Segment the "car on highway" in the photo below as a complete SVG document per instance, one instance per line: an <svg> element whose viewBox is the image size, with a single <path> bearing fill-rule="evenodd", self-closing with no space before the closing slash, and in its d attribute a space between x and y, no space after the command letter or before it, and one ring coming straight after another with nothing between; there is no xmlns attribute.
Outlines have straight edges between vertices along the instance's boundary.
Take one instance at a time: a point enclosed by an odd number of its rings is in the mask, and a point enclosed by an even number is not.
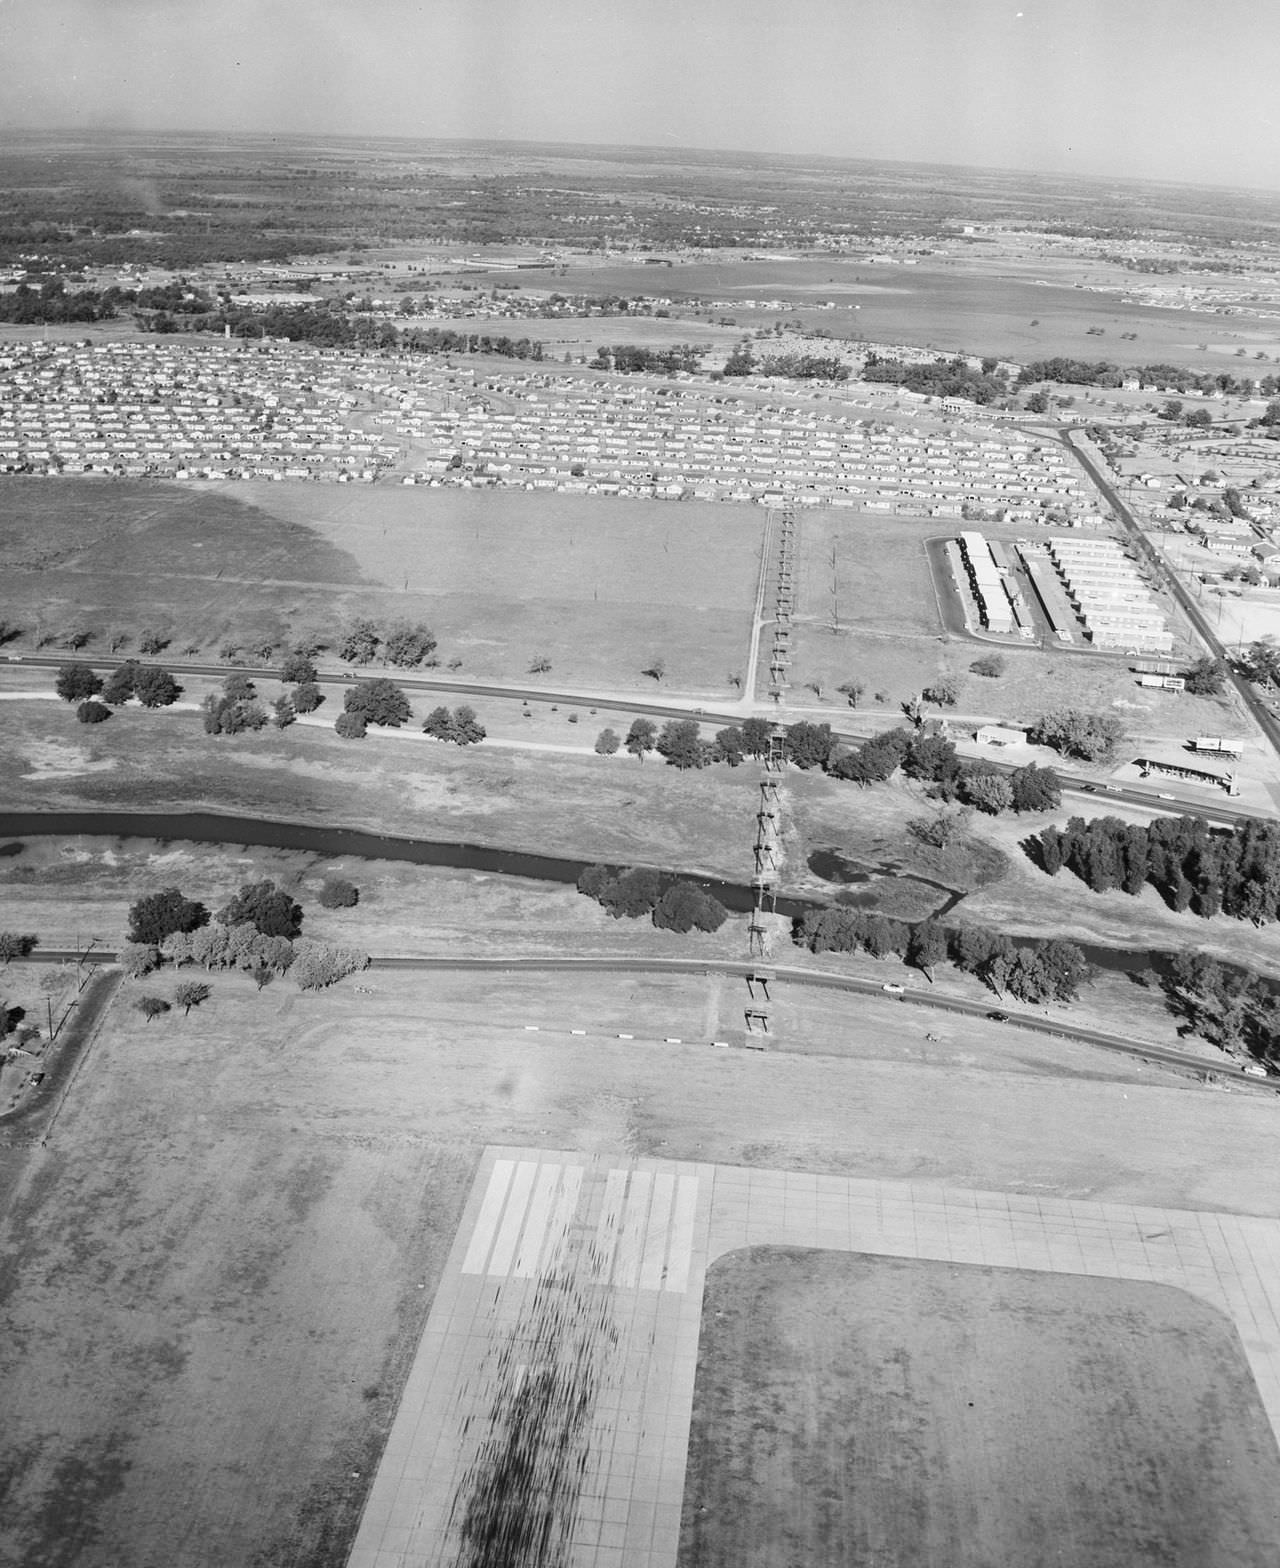
<svg viewBox="0 0 1280 1568"><path fill-rule="evenodd" d="M888 994L900 997L905 994L905 987L900 984L890 982L882 983L882 990Z"/></svg>
<svg viewBox="0 0 1280 1568"><path fill-rule="evenodd" d="M1010 1021L1010 1016L1005 1012L997 1010L989 1011L985 1016L989 1021L1004 1022Z"/></svg>

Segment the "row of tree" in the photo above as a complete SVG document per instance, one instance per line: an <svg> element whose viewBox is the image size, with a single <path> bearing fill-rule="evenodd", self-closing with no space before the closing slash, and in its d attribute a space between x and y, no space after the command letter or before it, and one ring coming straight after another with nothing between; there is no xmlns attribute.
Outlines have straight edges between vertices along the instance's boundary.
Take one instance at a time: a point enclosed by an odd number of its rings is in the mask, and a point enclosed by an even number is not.
<svg viewBox="0 0 1280 1568"><path fill-rule="evenodd" d="M984 406L1006 396L1009 390L1007 378L994 359L984 359L977 370L962 357L940 358L927 362L908 364L885 358L873 351L868 354L862 370L862 380L892 384L925 396L964 398Z"/></svg>
<svg viewBox="0 0 1280 1568"><path fill-rule="evenodd" d="M1096 893L1118 889L1135 896L1148 884L1156 887L1173 909L1210 917L1221 913L1259 925L1280 919L1280 822L1247 819L1228 830L1211 828L1202 816L1158 817L1148 824L1129 823L1113 817L1070 819L1064 828L1047 827L1031 842L1034 856L1051 876L1065 867Z"/></svg>
<svg viewBox="0 0 1280 1568"><path fill-rule="evenodd" d="M655 348L631 344L618 344L599 347L590 367L622 373L648 373L671 374L677 372L696 373L709 346L682 343L667 347Z"/></svg>
<svg viewBox="0 0 1280 1568"><path fill-rule="evenodd" d="M428 663L438 644L432 630L422 623L401 620L386 626L364 617L353 620L343 631L338 647L338 656L346 662L365 666L380 656L386 662L401 668L415 668Z"/></svg>
<svg viewBox="0 0 1280 1568"><path fill-rule="evenodd" d="M119 707L135 697L144 707L155 708L172 705L184 690L168 671L157 665L146 665L134 660L128 660L115 668L105 680L87 663L76 661L60 666L55 679L55 691L66 702L84 704L100 697L92 706L105 709L98 717L106 717L105 707Z"/></svg>
<svg viewBox="0 0 1280 1568"><path fill-rule="evenodd" d="M709 932L717 931L727 918L727 910L711 893L691 882L673 879L651 868L634 868L618 873L606 865L591 865L583 870L577 882L578 891L594 899L615 918L640 918L649 916L656 927L686 934L694 929Z"/></svg>
<svg viewBox="0 0 1280 1568"><path fill-rule="evenodd" d="M166 962L175 965L196 964L208 970L236 968L254 975L260 988L275 976L290 973L303 989L318 989L369 965L369 956L354 949L301 937L303 910L288 891L269 880L244 885L214 917L203 903L186 898L178 887L170 887L138 899L129 910L128 938L118 956L126 974L140 978ZM319 898L324 907L349 907L358 900L358 889L342 878L327 882Z"/></svg>
<svg viewBox="0 0 1280 1568"><path fill-rule="evenodd" d="M1269 375L1257 383L1251 378L1236 378L1228 372L1202 373L1183 367L1160 363L1135 367L1121 367L1109 361L1084 361L1063 357L1028 362L1019 372L1016 383L1020 388L1040 381L1115 388L1121 386L1126 379L1137 378L1140 388L1172 388L1180 392L1251 394L1257 388L1264 397L1280 390L1280 381Z"/></svg>
<svg viewBox="0 0 1280 1568"><path fill-rule="evenodd" d="M1008 935L979 926L945 927L933 920L911 925L879 914L839 905L808 912L794 924L793 941L815 953L865 951L878 958L896 956L925 973L932 982L934 967L947 960L963 972L975 975L1000 996L1008 994L1023 1002L1074 1001L1092 972L1083 951L1075 944L1057 939L1041 944L1016 945Z"/></svg>
<svg viewBox="0 0 1280 1568"><path fill-rule="evenodd" d="M782 353L757 357L747 342L737 346L728 357L721 373L726 378L754 376L810 380L848 381L851 369L838 357L795 353Z"/></svg>

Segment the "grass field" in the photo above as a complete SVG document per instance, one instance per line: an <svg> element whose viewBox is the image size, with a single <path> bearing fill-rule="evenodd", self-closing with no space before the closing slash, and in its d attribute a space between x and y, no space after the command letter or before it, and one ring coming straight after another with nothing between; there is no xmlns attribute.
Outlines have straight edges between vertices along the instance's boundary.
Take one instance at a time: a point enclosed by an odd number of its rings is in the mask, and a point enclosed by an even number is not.
<svg viewBox="0 0 1280 1568"><path fill-rule="evenodd" d="M1147 1283L760 1246L731 1254L711 1266L705 1295L680 1556L681 1568L773 1568L782 1563L875 1563L880 1568L963 1568L1060 1563L1102 1568L1158 1563L1174 1568L1261 1568L1272 1561L1280 1516L1276 1501L1280 1456L1234 1326L1216 1309L1179 1290Z"/></svg>
<svg viewBox="0 0 1280 1568"><path fill-rule="evenodd" d="M411 488L291 484L186 485L65 478L53 481L9 477L0 481L5 517L0 533L7 564L0 615L25 629L15 649L81 625L94 633L91 652L120 631L136 637L150 626L212 657L224 642L284 641L311 633L330 640L348 616L424 619L437 634L441 660L460 658L467 676L523 681L535 656L552 660L552 680L607 689L652 690L655 682L641 673L656 657L665 660L668 687L685 691L726 691L726 674L744 667L757 582L763 514L749 507Z"/></svg>
<svg viewBox="0 0 1280 1568"><path fill-rule="evenodd" d="M13 807L210 810L355 827L404 836L476 843L622 863L638 862L702 871L737 880L750 875L758 791L753 768L679 772L657 762L489 747L461 748L371 733L364 742L341 741L331 730L300 726L214 740L205 735L196 713L128 711L89 729L62 705L14 702L0 709L6 744L0 752L0 792ZM436 702L416 701L420 716Z"/></svg>

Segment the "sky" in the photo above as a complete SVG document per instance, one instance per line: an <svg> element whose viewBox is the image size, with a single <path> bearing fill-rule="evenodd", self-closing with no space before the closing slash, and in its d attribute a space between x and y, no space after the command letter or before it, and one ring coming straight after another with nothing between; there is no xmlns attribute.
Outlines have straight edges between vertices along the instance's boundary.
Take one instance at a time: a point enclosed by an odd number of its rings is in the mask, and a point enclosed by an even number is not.
<svg viewBox="0 0 1280 1568"><path fill-rule="evenodd" d="M1270 0L642 0L0 0L0 129L202 130L651 145L959 164L1280 189L1280 7Z"/></svg>

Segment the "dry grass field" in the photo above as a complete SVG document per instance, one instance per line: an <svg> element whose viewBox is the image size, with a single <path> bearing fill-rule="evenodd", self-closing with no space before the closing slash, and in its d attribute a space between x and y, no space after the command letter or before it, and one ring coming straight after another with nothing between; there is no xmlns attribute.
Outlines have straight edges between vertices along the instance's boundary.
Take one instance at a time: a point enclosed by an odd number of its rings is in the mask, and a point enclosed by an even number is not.
<svg viewBox="0 0 1280 1568"><path fill-rule="evenodd" d="M171 994L172 975L124 985L43 1148L6 1147L0 1122L0 1287L8 1329L0 1345L6 1411L0 1442L0 1562L91 1568L339 1568L482 1147L495 1143L944 1181L964 1186L1280 1214L1271 1103L1203 1092L1172 1078L1150 1088L1087 1050L1012 1036L975 1021L939 1066L899 1047L903 1010L886 997L840 1016L828 1008L793 1017L821 1054L736 1052L660 1043L668 1033L696 1039L737 1012L741 1000L714 978L372 973L312 997L284 980L258 994L246 979L215 975L209 1002L147 1025L131 1004L143 990ZM625 1028L634 1043L604 1037Z"/></svg>
<svg viewBox="0 0 1280 1568"><path fill-rule="evenodd" d="M54 481L6 477L0 483L5 515L0 534L7 565L0 615L25 629L16 649L81 625L95 634L89 651L106 646L114 633L158 628L172 635L172 647L215 655L225 641L286 640L313 633L330 639L348 616L425 620L437 634L441 660L459 658L469 678L523 681L535 656L552 660L552 681L602 689L656 690L642 670L662 657L671 690L725 692L727 674L744 668L758 573L763 513L749 507L417 488L290 484L173 484L66 478Z"/></svg>
<svg viewBox="0 0 1280 1568"><path fill-rule="evenodd" d="M728 1255L712 1266L706 1288L682 1531L681 1568L768 1568L799 1563L874 1563L882 1568L1068 1564L1104 1568L1156 1562L1171 1568L1262 1568L1274 1560L1280 1456L1234 1326L1218 1310L1182 1291L1149 1283L759 1246Z"/></svg>
<svg viewBox="0 0 1280 1568"><path fill-rule="evenodd" d="M453 489L246 484L233 491L353 556L383 595L396 595L392 613L424 616L439 637L441 655L461 657L466 674L477 679L525 681L530 663L539 654L552 661L551 684L573 683L602 690L656 690L642 672L656 656L665 660L666 686L679 691L726 691L726 673L744 668L757 586L764 513L754 507Z"/></svg>

